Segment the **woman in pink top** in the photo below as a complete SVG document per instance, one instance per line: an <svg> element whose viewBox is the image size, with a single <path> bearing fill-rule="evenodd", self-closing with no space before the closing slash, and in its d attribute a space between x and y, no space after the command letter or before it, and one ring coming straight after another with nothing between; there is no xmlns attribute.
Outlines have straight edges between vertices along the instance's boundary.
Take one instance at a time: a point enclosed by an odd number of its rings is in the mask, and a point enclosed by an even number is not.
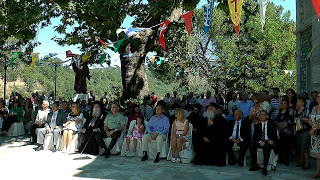
<svg viewBox="0 0 320 180"><path fill-rule="evenodd" d="M176 119L173 123L173 128L171 138L171 144L172 162L181 162L180 153L182 150L182 146L184 142L190 141L191 136L189 130L189 123L184 114L184 110L180 108L176 109L175 108L175 113ZM178 152L178 157L176 157L176 149Z"/></svg>

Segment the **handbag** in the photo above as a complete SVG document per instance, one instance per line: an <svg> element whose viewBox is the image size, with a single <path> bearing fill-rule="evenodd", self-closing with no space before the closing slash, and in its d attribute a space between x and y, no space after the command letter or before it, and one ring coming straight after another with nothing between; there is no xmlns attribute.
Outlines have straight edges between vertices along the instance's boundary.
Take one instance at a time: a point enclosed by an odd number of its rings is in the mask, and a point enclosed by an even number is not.
<svg viewBox="0 0 320 180"><path fill-rule="evenodd" d="M187 142L185 143L184 144L183 150L180 153L181 162L186 164L187 163L191 163L194 157L194 156L191 146L193 145L188 142Z"/></svg>

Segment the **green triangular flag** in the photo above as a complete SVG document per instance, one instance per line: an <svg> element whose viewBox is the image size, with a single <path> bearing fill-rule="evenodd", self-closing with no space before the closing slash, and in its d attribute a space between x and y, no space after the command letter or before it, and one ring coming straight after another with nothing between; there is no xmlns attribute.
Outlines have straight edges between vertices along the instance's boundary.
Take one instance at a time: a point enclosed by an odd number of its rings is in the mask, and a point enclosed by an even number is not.
<svg viewBox="0 0 320 180"><path fill-rule="evenodd" d="M22 53L20 52L12 52L12 56L11 61L9 65L10 66L11 66L16 58L18 58L18 56Z"/></svg>
<svg viewBox="0 0 320 180"><path fill-rule="evenodd" d="M106 58L106 54L102 54L101 56L100 54L100 64L103 64Z"/></svg>
<svg viewBox="0 0 320 180"><path fill-rule="evenodd" d="M120 40L115 44L115 51L116 53L119 49L121 45L125 40L125 38Z"/></svg>
<svg viewBox="0 0 320 180"><path fill-rule="evenodd" d="M159 57L160 61L159 61L155 64L160 65L162 64L162 62L166 59L164 57Z"/></svg>

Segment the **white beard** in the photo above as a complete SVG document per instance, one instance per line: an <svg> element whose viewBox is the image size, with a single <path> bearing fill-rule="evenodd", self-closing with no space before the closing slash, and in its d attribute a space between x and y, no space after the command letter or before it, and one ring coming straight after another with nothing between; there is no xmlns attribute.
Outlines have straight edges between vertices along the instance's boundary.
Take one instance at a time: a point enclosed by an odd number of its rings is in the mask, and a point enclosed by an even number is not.
<svg viewBox="0 0 320 180"><path fill-rule="evenodd" d="M208 111L207 114L207 118L211 120L213 120L216 114L212 111Z"/></svg>
<svg viewBox="0 0 320 180"><path fill-rule="evenodd" d="M92 117L100 117L101 115L101 109L97 109L99 110L93 110L92 113Z"/></svg>

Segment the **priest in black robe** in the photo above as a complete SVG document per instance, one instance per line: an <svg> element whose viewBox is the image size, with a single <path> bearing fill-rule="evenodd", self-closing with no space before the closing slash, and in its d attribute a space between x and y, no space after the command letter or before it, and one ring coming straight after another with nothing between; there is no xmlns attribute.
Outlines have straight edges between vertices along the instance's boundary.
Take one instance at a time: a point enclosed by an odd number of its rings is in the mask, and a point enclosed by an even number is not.
<svg viewBox="0 0 320 180"><path fill-rule="evenodd" d="M104 132L104 121L107 115L107 114L103 108L102 103L98 101L95 101L92 105L92 109L89 117L84 124L80 134L79 135L78 144L78 148L79 152L82 152L86 154L96 155L99 154L99 147L98 143L95 138L95 135L100 132Z"/></svg>

